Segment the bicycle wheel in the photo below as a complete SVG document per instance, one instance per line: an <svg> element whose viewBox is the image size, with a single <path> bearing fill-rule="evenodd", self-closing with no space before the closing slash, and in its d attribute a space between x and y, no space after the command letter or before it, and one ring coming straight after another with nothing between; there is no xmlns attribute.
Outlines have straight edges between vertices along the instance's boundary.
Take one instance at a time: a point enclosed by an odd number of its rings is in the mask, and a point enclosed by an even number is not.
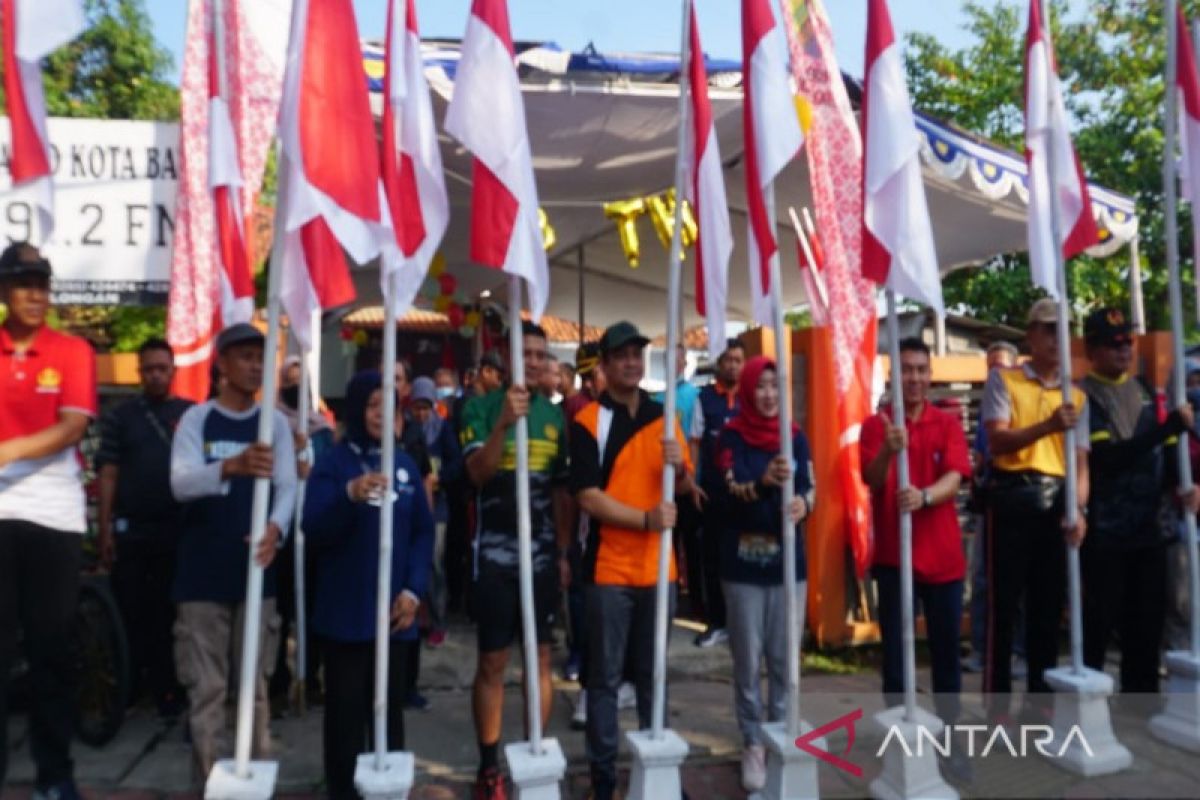
<svg viewBox="0 0 1200 800"><path fill-rule="evenodd" d="M77 613L77 629L80 663L78 704L79 714L77 732L79 739L87 744L98 747L107 743L115 737L123 721L130 689L129 656L125 632L118 609L103 579L99 577L85 577L81 581Z"/></svg>

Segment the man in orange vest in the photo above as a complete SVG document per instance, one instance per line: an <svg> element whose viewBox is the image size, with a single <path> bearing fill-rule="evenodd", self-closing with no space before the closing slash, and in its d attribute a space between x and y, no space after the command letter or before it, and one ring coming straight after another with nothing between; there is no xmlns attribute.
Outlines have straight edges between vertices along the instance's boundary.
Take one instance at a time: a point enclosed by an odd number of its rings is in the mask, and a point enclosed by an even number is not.
<svg viewBox="0 0 1200 800"><path fill-rule="evenodd" d="M615 790L619 727L617 721L617 693L629 649L633 649L639 727L650 728L657 570L661 531L676 524L676 504L662 498L662 471L668 463L676 468L676 495L692 492L691 465L682 429L673 421L673 435L667 437L662 406L638 387L644 375L643 350L649 342L629 321L611 325L600 340L601 366L608 389L576 415L571 434L571 489L591 525L584 562L588 640L587 738L594 799L611 799ZM677 580L672 554L669 581Z"/></svg>

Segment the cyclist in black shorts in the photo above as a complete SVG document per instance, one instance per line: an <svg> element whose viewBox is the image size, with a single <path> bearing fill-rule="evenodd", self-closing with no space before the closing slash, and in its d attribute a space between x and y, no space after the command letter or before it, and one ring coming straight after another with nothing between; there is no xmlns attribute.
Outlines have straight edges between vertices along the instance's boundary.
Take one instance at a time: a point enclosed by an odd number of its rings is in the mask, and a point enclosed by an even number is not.
<svg viewBox="0 0 1200 800"><path fill-rule="evenodd" d="M521 416L528 420L533 576L542 725L549 720L552 694L550 655L554 617L559 607L561 589L569 583L570 573L566 554L570 539L569 499L566 492L567 458L562 411L536 389L548 364L546 335L540 327L526 322L523 329L524 383L471 399L464 409L461 437L467 474L478 493L473 590L478 636L478 664L473 689L473 709L481 763L473 797L483 800L501 800L506 797L498 756L503 700L503 680L511 646L522 629L519 590L515 461L515 423Z"/></svg>

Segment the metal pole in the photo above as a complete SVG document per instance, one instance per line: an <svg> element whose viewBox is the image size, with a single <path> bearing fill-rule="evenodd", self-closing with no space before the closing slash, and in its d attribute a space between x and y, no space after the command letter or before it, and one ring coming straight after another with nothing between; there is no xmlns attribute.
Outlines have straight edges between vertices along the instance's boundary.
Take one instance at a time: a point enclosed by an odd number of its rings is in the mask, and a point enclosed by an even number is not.
<svg viewBox="0 0 1200 800"><path fill-rule="evenodd" d="M305 599L306 592L305 575L305 538L302 523L302 516L306 493L306 480L298 480L295 508L293 519L293 541L295 601L296 647L296 698L298 711L302 716L306 711L307 650L306 612ZM313 453L308 438L309 434L308 423L310 408L312 376L309 368L308 353L301 349L301 371L297 403L297 432L303 437L307 454Z"/></svg>
<svg viewBox="0 0 1200 800"><path fill-rule="evenodd" d="M1056 170L1054 124L1056 110L1054 104L1055 93L1050 91L1048 102L1051 133L1046 155L1049 178L1051 230L1058 286L1059 317L1057 327L1060 384L1064 404L1073 402L1072 393L1068 285L1062 249L1061 216L1055 181ZM1081 602L1079 548L1067 544L1068 592L1070 615L1070 635L1072 670L1077 674L1083 671ZM1078 516L1076 434L1073 428L1064 432L1065 484L1065 525L1074 526ZM1048 1L1041 0L1047 45L1051 47ZM1091 213L1090 209L1085 209L1083 213Z"/></svg>
<svg viewBox="0 0 1200 800"><path fill-rule="evenodd" d="M585 304L584 300L585 280L585 261L584 246L581 244L577 249L578 283L578 340L581 345L585 342Z"/></svg>
<svg viewBox="0 0 1200 800"><path fill-rule="evenodd" d="M383 771L388 750L387 723L392 567L394 507L393 500L395 473L396 418L397 404L395 379L397 324L395 302L394 276L387 282L384 295L385 315L383 333L382 379L383 411L381 446L381 471L385 478L380 514L377 587L374 698L374 738L375 771Z"/></svg>
<svg viewBox="0 0 1200 800"><path fill-rule="evenodd" d="M915 637L913 595L912 552L912 517L910 512L901 510L899 520L900 558L900 596L903 655L903 679L905 719L910 721L915 718L916 706L915 671ZM893 290L888 287L885 291L887 306L887 327L889 343L890 384L893 424L907 428L907 419L902 392L899 347L899 327L896 309L896 298ZM896 457L897 488L899 493L910 487L910 475L907 445Z"/></svg>
<svg viewBox="0 0 1200 800"><path fill-rule="evenodd" d="M531 751L536 755L543 754L539 665L532 580L531 508L529 471L528 420L526 416L517 420L515 433L519 560L519 584L523 631L524 673L526 688L526 705ZM526 385L521 310L521 279L515 275L509 275L509 334L513 385ZM537 387L526 387L531 392L531 406Z"/></svg>
<svg viewBox="0 0 1200 800"><path fill-rule="evenodd" d="M1164 133L1163 179L1165 198L1165 231L1168 273L1168 286L1172 328L1174 401L1177 408L1187 403L1182 292L1179 263L1176 165L1175 156L1177 123L1175 78L1178 55L1176 47L1177 21L1175 0L1167 0L1166 7L1168 47ZM1190 601L1190 646L1193 659L1200 659L1200 556L1198 552L1196 515L1185 511L1184 515L1189 569ZM1180 492L1188 492L1194 487L1188 443L1188 432L1178 436L1177 450ZM1200 27L1193 27L1194 40L1200 42Z"/></svg>
<svg viewBox="0 0 1200 800"><path fill-rule="evenodd" d="M800 735L800 634L797 610L796 540L795 529L790 520L790 510L794 497L794 480L787 480L781 488L782 547L787 657L786 667L788 688L786 725L789 739ZM776 353L776 371L780 394L779 417L781 454L795 470L793 455L790 368L787 349L789 330L784 319L779 253L777 249L769 262L773 324ZM775 224L775 200L773 184L764 191L764 199L767 213L774 234Z"/></svg>
<svg viewBox="0 0 1200 800"><path fill-rule="evenodd" d="M1140 264L1140 233L1136 233L1130 241L1130 269L1129 284L1131 307L1131 315L1135 334L1142 335L1147 333L1141 271Z"/></svg>
<svg viewBox="0 0 1200 800"><path fill-rule="evenodd" d="M256 681L260 647L259 634L263 585L263 569L255 559L256 550L266 534L272 478L257 478L254 482L248 562L247 590L244 604L242 646L238 695L235 756L237 777L249 780ZM272 447L274 432L274 407L277 390L277 371L274 362L279 342L280 288L284 251L286 215L285 204L281 199L286 196L287 159L281 147L279 161L279 201L276 205L274 228L275 236L268 274L267 302L268 328L264 349L265 368L258 422L257 442Z"/></svg>
<svg viewBox="0 0 1200 800"><path fill-rule="evenodd" d="M677 143L674 183L676 199L669 260L666 357L667 377L664 401L664 438L675 438L677 386L674 363L679 335L678 313L681 278L683 187L685 176L684 158L687 140L688 112L690 30L691 0L683 0L681 32ZM666 707L667 650L670 592L669 575L673 536L673 527L664 527L660 534L656 588L651 735L656 740L664 737ZM662 476L662 499L667 502L675 501L675 468L665 463ZM678 442L683 448L687 442Z"/></svg>

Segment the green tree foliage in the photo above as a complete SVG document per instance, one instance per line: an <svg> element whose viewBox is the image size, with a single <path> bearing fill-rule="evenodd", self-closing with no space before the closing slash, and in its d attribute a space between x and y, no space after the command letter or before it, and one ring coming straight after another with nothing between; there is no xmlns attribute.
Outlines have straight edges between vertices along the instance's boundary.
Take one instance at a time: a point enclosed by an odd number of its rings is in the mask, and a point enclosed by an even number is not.
<svg viewBox="0 0 1200 800"><path fill-rule="evenodd" d="M1165 38L1161 3L1138 0L1088 0L1084 9L1076 1L1067 15L1064 2L1053 2L1052 29L1076 147L1090 179L1136 198L1140 221L1141 257L1148 327L1159 329L1169 328L1163 231L1161 167L1163 82ZM928 35L914 34L907 38L908 76L915 106L930 114L976 132L1019 152L1023 149L1023 65L1027 2L966 0L968 46L952 50ZM1036 293L1030 286L1027 257L1022 253L1001 256L983 269L963 270L948 277L944 284L947 304L991 321L1018 323ZM1070 265L1071 296L1079 311L1105 304L1127 305L1129 256L1125 248L1107 259L1077 258ZM1190 219L1186 212L1180 218L1185 275L1191 268ZM1200 11L1200 1L1184 0L1189 17Z"/></svg>
<svg viewBox="0 0 1200 800"><path fill-rule="evenodd" d="M45 61L43 72L48 113L52 116L173 121L179 118L179 96L177 88L168 81L173 56L155 42L144 0L84 0L87 28L77 39L52 53ZM134 350L147 338L165 334L165 308L67 306L57 309L55 322L92 340L98 347L120 352ZM3 99L3 85L0 81L0 103Z"/></svg>

